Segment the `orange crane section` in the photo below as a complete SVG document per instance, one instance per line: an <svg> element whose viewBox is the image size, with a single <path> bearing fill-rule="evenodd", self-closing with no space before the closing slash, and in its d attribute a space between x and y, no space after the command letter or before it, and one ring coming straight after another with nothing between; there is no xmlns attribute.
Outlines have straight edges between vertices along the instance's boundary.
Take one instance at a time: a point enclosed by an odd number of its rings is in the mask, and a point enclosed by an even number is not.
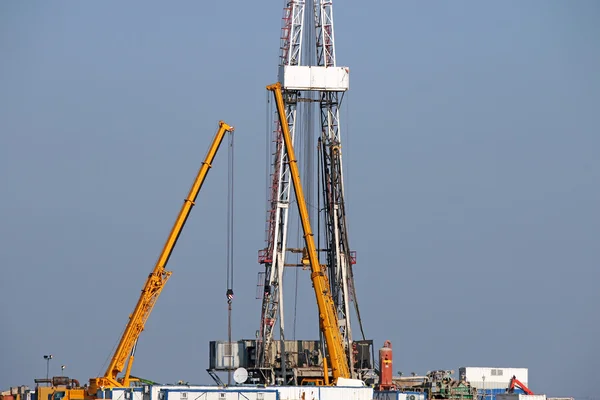
<svg viewBox="0 0 600 400"><path fill-rule="evenodd" d="M329 355L333 378L335 384L339 378L350 378L350 371L338 325L338 321L328 279L323 267L319 262L310 223L309 216L301 184L299 171L294 152L293 145L285 113L284 104L280 82L267 86L267 90L272 91L274 95L283 137L289 162L290 173L295 193L304 235L305 243L312 273L311 277L319 311L320 327L325 339ZM328 369L325 362L324 375L325 383L328 384Z"/></svg>
<svg viewBox="0 0 600 400"><path fill-rule="evenodd" d="M534 393L525 385L516 378L516 376L513 376L510 381L509 387L508 389L508 393L513 393L516 386L522 390L528 395L534 395Z"/></svg>
<svg viewBox="0 0 600 400"><path fill-rule="evenodd" d="M133 379L130 375L131 369L134 359L135 348L139 337L152 310L157 300L172 272L166 270L166 266L206 177L216 154L226 132L232 132L234 128L220 120L218 130L179 213L160 255L153 270L149 275L140 296L127 325L104 376L89 379L88 394L94 397L99 388L128 387ZM126 372L122 378L117 377L124 369L127 362Z"/></svg>

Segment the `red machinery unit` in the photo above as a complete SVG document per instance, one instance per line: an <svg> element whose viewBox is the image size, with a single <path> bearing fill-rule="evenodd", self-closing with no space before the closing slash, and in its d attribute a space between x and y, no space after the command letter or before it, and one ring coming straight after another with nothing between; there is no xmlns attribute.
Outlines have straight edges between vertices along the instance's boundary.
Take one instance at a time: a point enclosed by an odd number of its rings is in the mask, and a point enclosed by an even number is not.
<svg viewBox="0 0 600 400"><path fill-rule="evenodd" d="M390 340L385 340L383 347L379 351L379 390L396 390L396 386L394 385L392 380L393 376L392 353L392 345Z"/></svg>

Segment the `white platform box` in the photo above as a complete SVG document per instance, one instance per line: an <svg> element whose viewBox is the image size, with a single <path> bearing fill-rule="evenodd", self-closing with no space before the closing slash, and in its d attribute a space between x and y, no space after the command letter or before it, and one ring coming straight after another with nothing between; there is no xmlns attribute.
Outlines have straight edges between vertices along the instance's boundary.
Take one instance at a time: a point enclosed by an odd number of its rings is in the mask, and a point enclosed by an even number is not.
<svg viewBox="0 0 600 400"><path fill-rule="evenodd" d="M293 90L333 91L343 92L349 89L349 67L332 67L310 66L280 66L279 71L279 81L284 89Z"/></svg>

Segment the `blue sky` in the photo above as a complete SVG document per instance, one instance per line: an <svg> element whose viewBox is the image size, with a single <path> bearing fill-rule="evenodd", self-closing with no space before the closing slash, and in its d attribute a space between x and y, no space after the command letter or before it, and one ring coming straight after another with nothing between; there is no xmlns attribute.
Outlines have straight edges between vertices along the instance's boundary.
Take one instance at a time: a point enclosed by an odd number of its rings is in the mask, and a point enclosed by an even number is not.
<svg viewBox="0 0 600 400"><path fill-rule="evenodd" d="M351 67L351 88L343 103L345 182L351 245L358 253L355 278L365 329L379 347L387 338L394 343L395 370L422 372L466 366L529 367L530 387L538 393L596 398L596 372L600 367L599 265L600 93L599 3L584 1L437 2L434 6L416 2L335 2L337 63ZM266 85L276 81L282 2L88 2L10 2L0 4L0 242L3 276L0 280L0 317L2 321L0 387L34 383L32 378L45 376L44 354L52 353L51 374L60 374L60 364L68 365L65 373L83 381L102 372L153 265L221 118L236 127L235 273L234 338L251 338L258 327L260 302L255 299L258 249L264 247ZM133 374L162 382L188 381L208 384L208 341L227 338L225 291L227 154L222 148L168 266L174 271L140 339ZM299 271L296 338L311 339L317 336L316 308L306 271ZM296 285L294 271L285 276L289 294Z"/></svg>

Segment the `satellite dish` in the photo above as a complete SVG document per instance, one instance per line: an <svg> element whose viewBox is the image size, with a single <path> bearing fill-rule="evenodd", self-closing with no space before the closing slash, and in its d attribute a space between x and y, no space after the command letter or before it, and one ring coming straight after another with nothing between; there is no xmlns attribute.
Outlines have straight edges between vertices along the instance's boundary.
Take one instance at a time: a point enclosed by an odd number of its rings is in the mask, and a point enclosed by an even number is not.
<svg viewBox="0 0 600 400"><path fill-rule="evenodd" d="M248 373L246 369L242 367L235 369L233 376L234 380L237 384L242 384L246 381L248 377Z"/></svg>

